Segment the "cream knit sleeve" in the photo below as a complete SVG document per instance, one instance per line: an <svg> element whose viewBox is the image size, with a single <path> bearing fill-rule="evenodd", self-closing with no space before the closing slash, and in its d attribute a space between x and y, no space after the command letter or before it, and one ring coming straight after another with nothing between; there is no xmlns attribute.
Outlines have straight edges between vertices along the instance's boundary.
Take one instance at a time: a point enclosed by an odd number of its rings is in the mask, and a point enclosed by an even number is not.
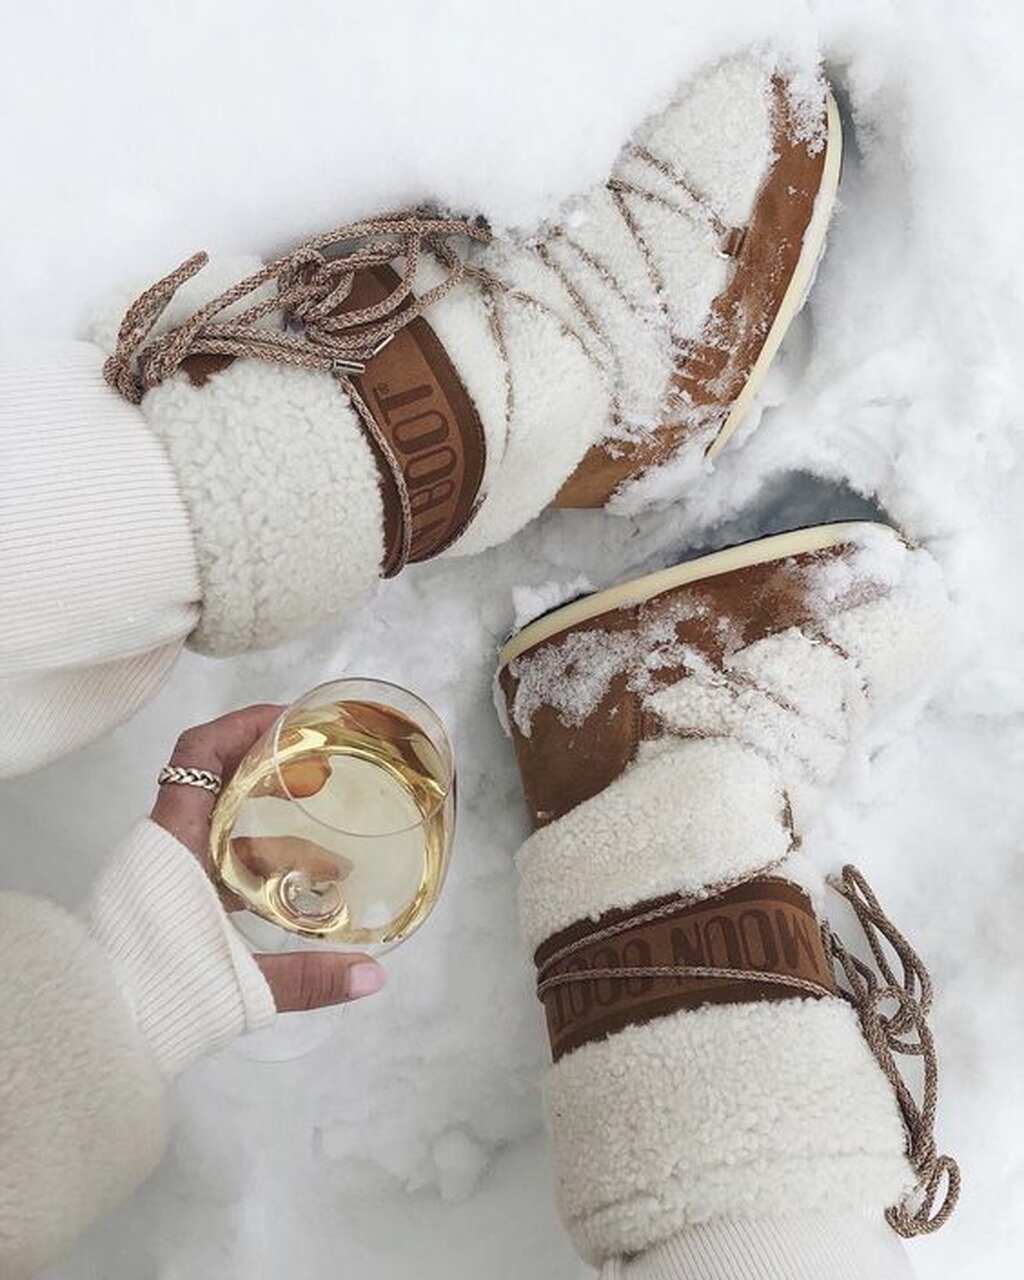
<svg viewBox="0 0 1024 1280"><path fill-rule="evenodd" d="M190 526L171 463L139 411L111 391L102 378L103 353L90 343L70 342L23 351L6 349L0 362L0 675L0 778L26 772L71 751L129 717L159 686L198 619L200 594Z"/></svg>
<svg viewBox="0 0 1024 1280"><path fill-rule="evenodd" d="M149 821L139 824L114 855L99 879L85 924L49 902L19 894L0 894L0 1274L7 1280L24 1280L61 1254L88 1224L123 1200L154 1167L162 1151L165 1132L164 1099L165 1085L199 1055L222 1046L239 1033L266 1025L274 1016L273 1000L259 970L229 924L211 886L192 854L162 829Z"/></svg>
<svg viewBox="0 0 1024 1280"><path fill-rule="evenodd" d="M599 1280L823 1280L912 1280L913 1272L900 1240L880 1215L869 1216L855 1212L823 1214L807 1213L795 1208L792 1213L764 1219L722 1219L692 1226L635 1257L609 1261L602 1270Z"/></svg>

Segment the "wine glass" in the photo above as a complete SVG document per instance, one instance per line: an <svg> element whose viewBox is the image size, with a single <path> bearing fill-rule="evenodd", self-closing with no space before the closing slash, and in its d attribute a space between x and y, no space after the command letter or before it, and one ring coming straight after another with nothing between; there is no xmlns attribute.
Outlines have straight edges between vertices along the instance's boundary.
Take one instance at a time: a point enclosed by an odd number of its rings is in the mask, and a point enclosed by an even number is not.
<svg viewBox="0 0 1024 1280"><path fill-rule="evenodd" d="M456 789L453 751L441 720L425 702L401 686L375 679L342 679L318 686L287 707L269 731L253 746L222 793L212 817L210 844L213 864L222 885L240 899L244 909L231 917L247 942L258 951L322 948L381 956L411 936L432 911L445 881L454 834ZM274 1061L299 1056L323 1041L334 1027L333 1010L320 1015L282 1016L274 1027L242 1041L247 1056ZM292 1024L283 1035L280 1024L287 1019Z"/></svg>

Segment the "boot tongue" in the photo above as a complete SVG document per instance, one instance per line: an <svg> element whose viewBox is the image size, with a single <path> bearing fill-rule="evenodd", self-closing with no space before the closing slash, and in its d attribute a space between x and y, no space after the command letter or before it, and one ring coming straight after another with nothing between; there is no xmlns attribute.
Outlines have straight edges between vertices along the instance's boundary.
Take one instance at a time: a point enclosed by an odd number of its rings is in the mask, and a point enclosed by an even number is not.
<svg viewBox="0 0 1024 1280"><path fill-rule="evenodd" d="M400 482L408 495L411 520L408 560L415 563L438 555L462 533L474 513L485 467L485 436L478 414L452 361L425 318L417 317L395 334L366 365L364 372L348 377L376 425L391 455L390 461L380 443L367 431L378 464L385 519L384 577L400 569L403 522ZM398 285L401 277L388 265L378 265L357 273L349 296L337 310L342 313L364 309L384 300ZM407 298L396 310L408 310L412 301Z"/></svg>

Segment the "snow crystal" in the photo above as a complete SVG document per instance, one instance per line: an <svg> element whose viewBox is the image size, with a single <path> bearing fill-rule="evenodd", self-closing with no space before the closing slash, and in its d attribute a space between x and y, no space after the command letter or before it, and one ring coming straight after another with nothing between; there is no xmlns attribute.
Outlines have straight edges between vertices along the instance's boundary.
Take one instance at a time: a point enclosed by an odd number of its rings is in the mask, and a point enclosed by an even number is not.
<svg viewBox="0 0 1024 1280"><path fill-rule="evenodd" d="M463 1129L456 1128L445 1131L437 1138L432 1147L432 1156L439 1173L439 1188L442 1198L447 1201L461 1201L467 1199L474 1191L489 1162L487 1150Z"/></svg>
<svg viewBox="0 0 1024 1280"><path fill-rule="evenodd" d="M862 525L857 531L849 550L838 556L824 556L808 575L808 584L816 609L824 615L829 606L846 598L855 590L858 584L868 582L883 587L892 587L900 580L906 570L907 556L904 546L891 536L889 529L883 526Z"/></svg>
<svg viewBox="0 0 1024 1280"><path fill-rule="evenodd" d="M571 582L562 582L555 580L530 587L517 587L513 592L513 603L514 617L513 632L520 630L536 619L560 606L594 590L594 586L586 576L577 575Z"/></svg>
<svg viewBox="0 0 1024 1280"><path fill-rule="evenodd" d="M636 636L631 633L616 633L599 630L573 631L561 642L547 647L523 660L518 659L510 663L510 672L518 681L512 710L516 726L524 736L530 736L534 712L542 706L552 707L563 724L573 728L581 725L602 700L616 676L634 665L639 653Z"/></svg>
<svg viewBox="0 0 1024 1280"><path fill-rule="evenodd" d="M582 724L606 695L617 674L629 672L628 688L641 693L649 687L655 671L687 661L688 650L677 642L675 627L684 619L701 616L704 611L698 602L677 598L656 617L625 633L600 629L570 632L562 639L512 661L508 666L517 683L512 712L517 728L526 737L530 736L533 716L541 705L553 708L564 725L574 728Z"/></svg>

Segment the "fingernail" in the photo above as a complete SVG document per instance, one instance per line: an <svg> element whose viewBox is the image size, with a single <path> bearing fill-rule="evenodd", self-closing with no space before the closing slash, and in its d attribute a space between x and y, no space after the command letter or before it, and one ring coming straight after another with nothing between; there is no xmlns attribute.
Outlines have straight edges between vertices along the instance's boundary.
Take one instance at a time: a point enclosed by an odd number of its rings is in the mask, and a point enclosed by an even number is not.
<svg viewBox="0 0 1024 1280"><path fill-rule="evenodd" d="M355 963L348 969L347 978L347 994L350 999L358 999L372 994L381 989L385 981L385 971L382 966L372 961Z"/></svg>

